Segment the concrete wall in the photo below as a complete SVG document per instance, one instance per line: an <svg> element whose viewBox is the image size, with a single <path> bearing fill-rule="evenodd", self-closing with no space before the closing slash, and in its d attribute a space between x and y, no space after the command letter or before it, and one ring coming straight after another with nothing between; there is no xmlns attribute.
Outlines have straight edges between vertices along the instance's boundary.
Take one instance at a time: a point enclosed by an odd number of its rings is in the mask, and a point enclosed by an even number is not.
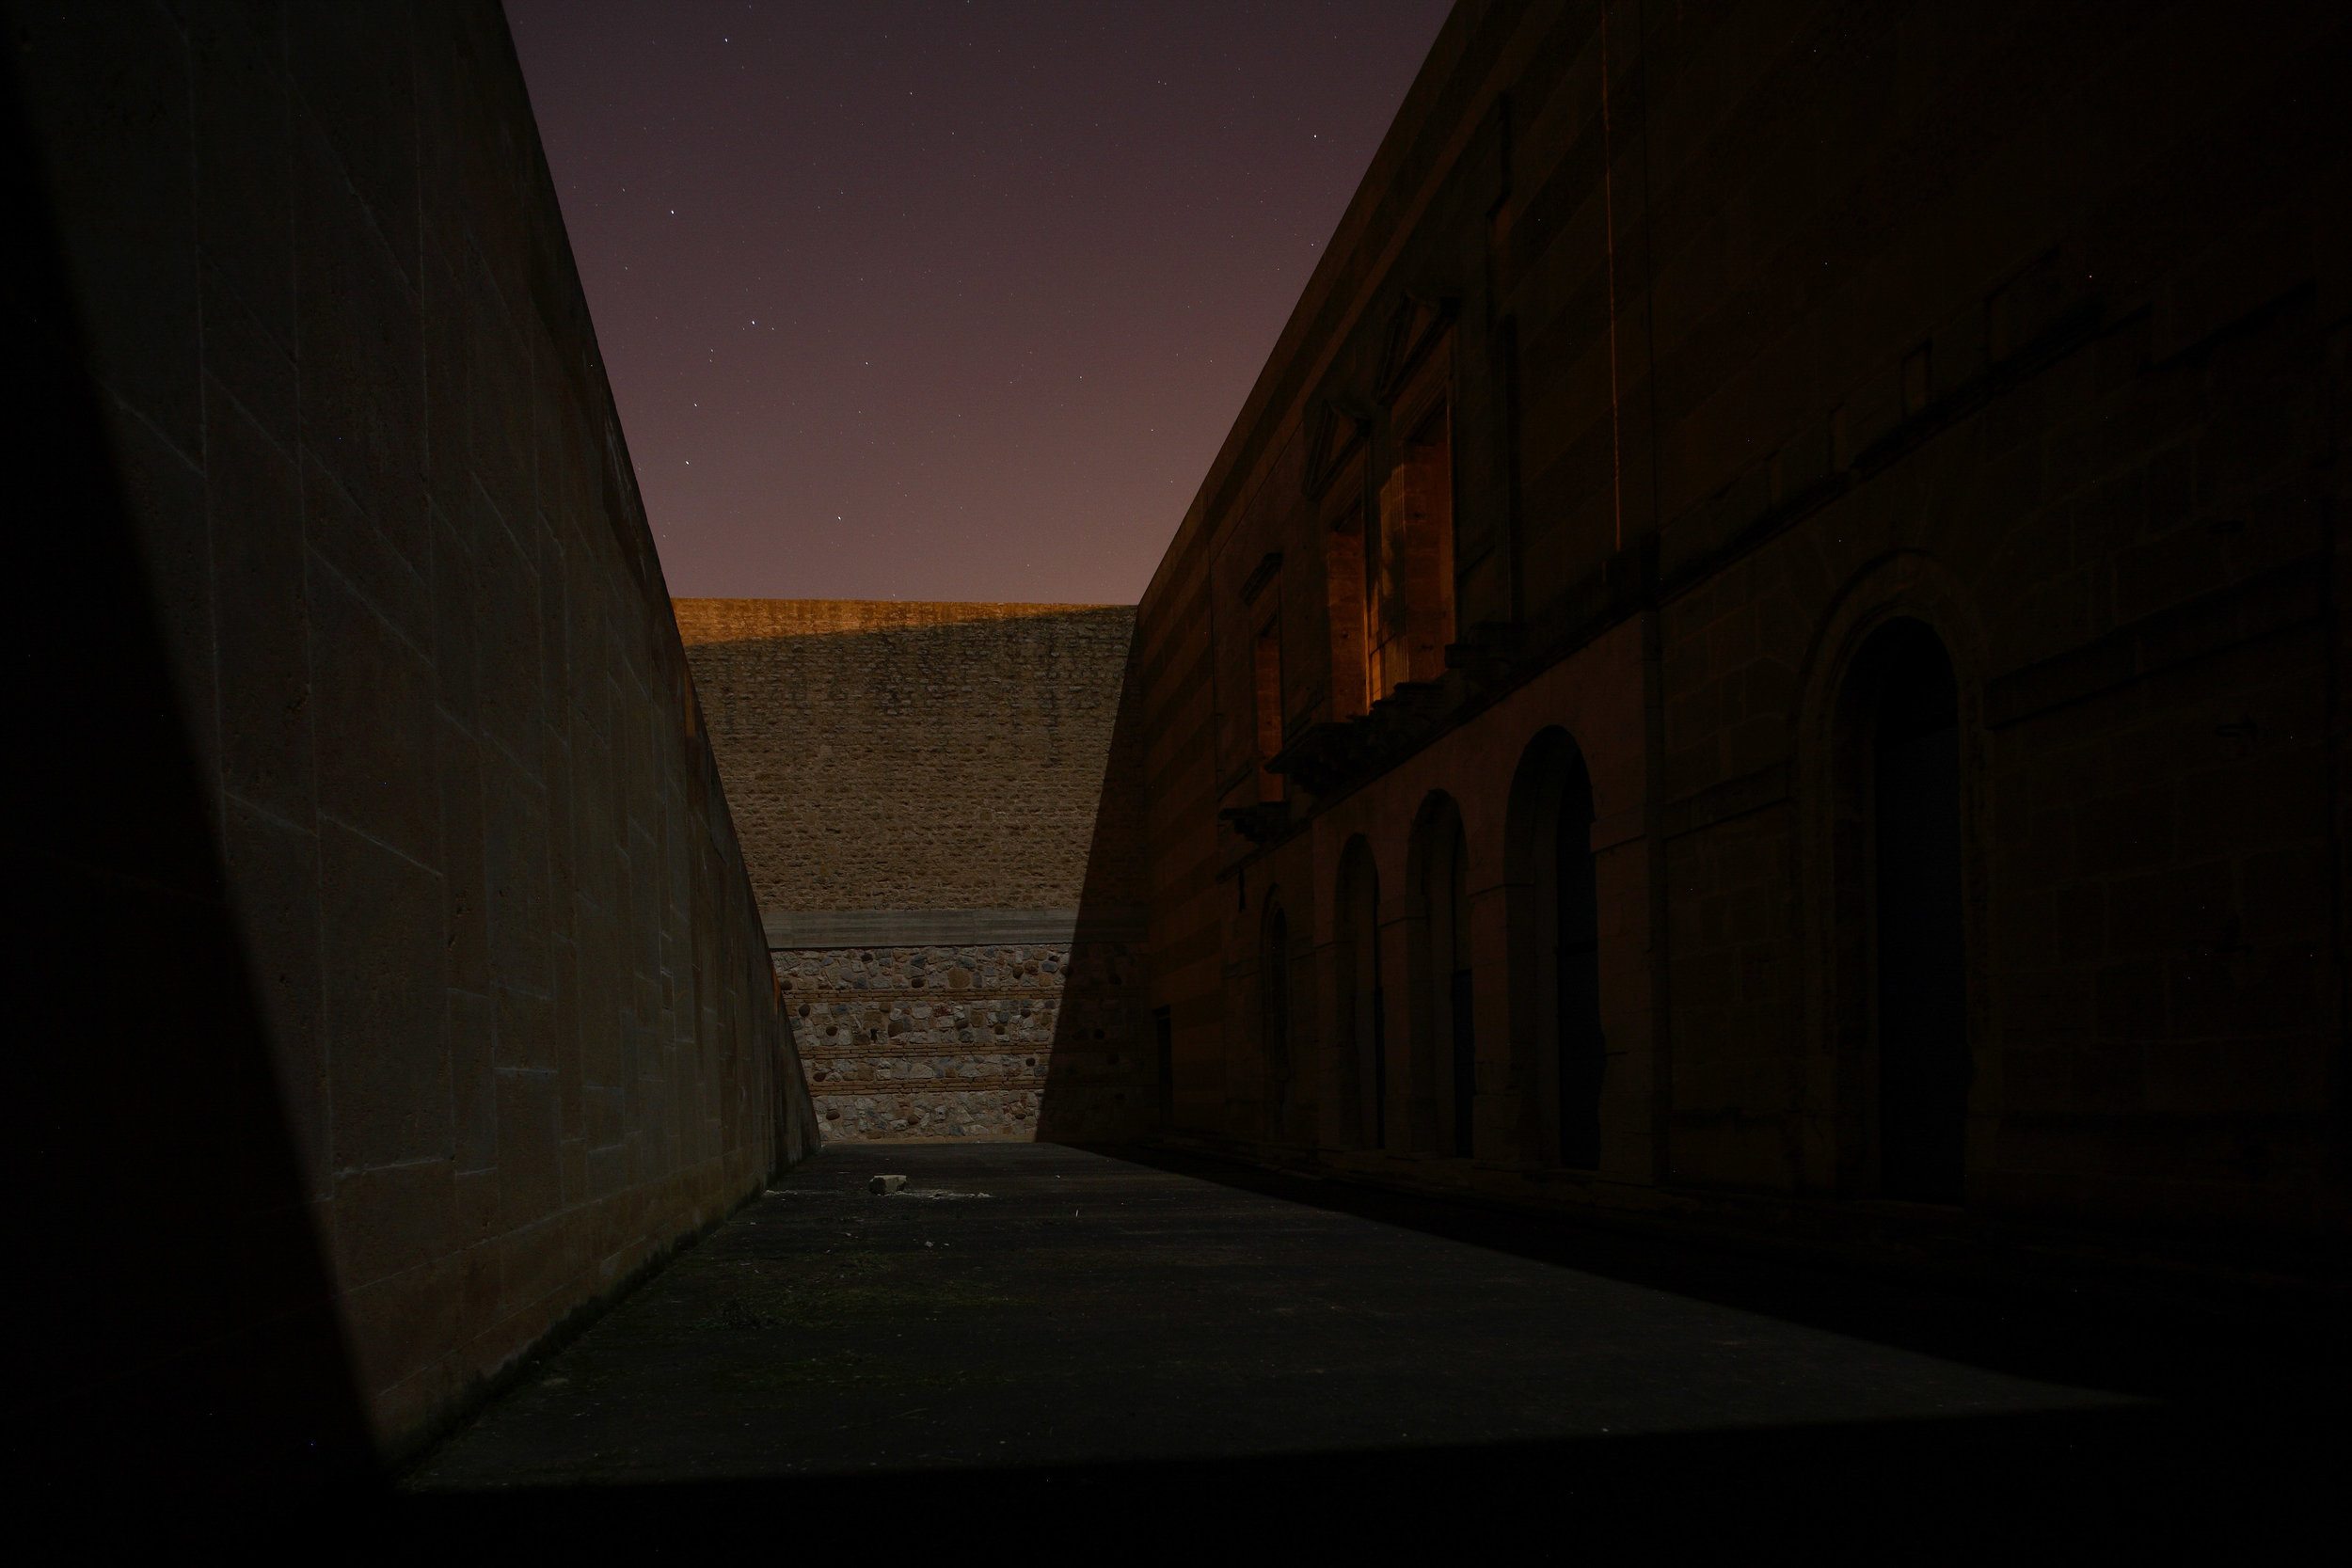
<svg viewBox="0 0 2352 1568"><path fill-rule="evenodd" d="M383 1444L405 1446L570 1313L596 1301L812 1147L811 1117L764 958L761 932L515 57L495 4L10 8L14 61L112 458L140 544L199 787L268 1033L302 1196L326 1257L365 1406ZM115 935L127 953L183 942L169 924Z"/></svg>
<svg viewBox="0 0 2352 1568"><path fill-rule="evenodd" d="M826 1137L937 1137L1113 1136L1147 1126L1155 1098L1136 977L1142 891L1132 717L1121 705L1134 612L1128 607L695 599L675 606L730 799L734 804Z"/></svg>
<svg viewBox="0 0 2352 1568"><path fill-rule="evenodd" d="M1549 1202L1733 1213L1760 1227L1966 1232L1992 1223L2145 1230L2212 1259L2241 1245L2295 1270L2301 1239L2345 1226L2344 514L2352 144L2330 86L2352 68L2352 29L2326 8L2265 8L2217 33L2201 12L1995 7L1524 7L1464 3L1448 24L1139 608L1136 659L1145 718L1152 996L1175 1027L1174 1132L1219 1146ZM1965 1203L1892 1218L1872 1209L1870 944L1842 835L1867 807L1839 774L1854 650L1898 616L1932 627L1961 680L1970 1056ZM1607 1070L1601 1169L1563 1171L1551 1152L1513 804L1522 760L1550 725L1574 737L1594 780ZM1452 411L1456 633L1444 671L1363 715L1341 701L1349 640L1330 509L1351 483L1376 497L1403 452L1405 405L1435 372ZM1458 1157L1435 1129L1447 1005L1422 962L1415 833L1443 799L1465 823L1475 950L1476 1148ZM1334 898L1342 854L1361 834L1378 868L1392 1137L1368 1148L1339 1038ZM1259 802L1249 638L1279 602L1285 803ZM1263 1011L1266 894L1289 912L1295 1093L1277 1105Z"/></svg>

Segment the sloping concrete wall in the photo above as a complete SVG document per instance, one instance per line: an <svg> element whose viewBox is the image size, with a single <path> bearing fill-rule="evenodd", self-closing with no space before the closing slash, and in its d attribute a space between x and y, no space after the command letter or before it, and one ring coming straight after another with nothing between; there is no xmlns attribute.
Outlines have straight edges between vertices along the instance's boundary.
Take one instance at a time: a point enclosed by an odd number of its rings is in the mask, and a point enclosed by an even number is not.
<svg viewBox="0 0 2352 1568"><path fill-rule="evenodd" d="M267 1031L303 1197L326 1254L361 1395L382 1445L407 1446L567 1315L606 1294L813 1146L813 1120L764 957L764 942L515 56L495 3L10 7L15 69L114 464L136 530L201 794ZM112 938L164 950L197 939L167 920ZM122 1094L144 1092L136 1061L126 1061Z"/></svg>

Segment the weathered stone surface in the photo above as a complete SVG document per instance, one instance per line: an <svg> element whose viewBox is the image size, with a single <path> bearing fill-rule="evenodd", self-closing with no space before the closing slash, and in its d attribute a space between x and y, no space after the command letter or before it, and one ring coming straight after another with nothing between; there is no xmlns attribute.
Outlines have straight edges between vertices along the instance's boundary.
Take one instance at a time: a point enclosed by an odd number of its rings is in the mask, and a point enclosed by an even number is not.
<svg viewBox="0 0 2352 1568"><path fill-rule="evenodd" d="M822 1133L828 1141L914 1137L996 1138L1035 1136L1058 1040L1071 1059L1109 1067L1120 1093L1145 1104L1150 1081L1132 1016L1105 1006L1097 992L1139 996L1139 959L1124 943L1081 943L1074 952L1067 945L779 951L774 958ZM1071 1017L1073 988L1085 1023Z"/></svg>
<svg viewBox="0 0 2352 1568"><path fill-rule="evenodd" d="M777 910L1061 909L1077 907L1087 888L1134 617L1132 607L896 602L679 599L675 608L761 906Z"/></svg>

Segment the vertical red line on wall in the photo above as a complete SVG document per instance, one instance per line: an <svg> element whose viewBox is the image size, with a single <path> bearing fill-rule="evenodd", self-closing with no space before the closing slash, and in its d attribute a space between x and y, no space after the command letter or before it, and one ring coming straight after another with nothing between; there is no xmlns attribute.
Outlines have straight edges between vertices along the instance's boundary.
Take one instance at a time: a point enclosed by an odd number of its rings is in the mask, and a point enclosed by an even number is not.
<svg viewBox="0 0 2352 1568"><path fill-rule="evenodd" d="M1613 548L1623 550L1621 422L1618 386L1617 315L1614 293L1613 153L1609 97L1608 10L1604 4L1601 19L1601 105L1604 137L1604 212L1612 404Z"/></svg>

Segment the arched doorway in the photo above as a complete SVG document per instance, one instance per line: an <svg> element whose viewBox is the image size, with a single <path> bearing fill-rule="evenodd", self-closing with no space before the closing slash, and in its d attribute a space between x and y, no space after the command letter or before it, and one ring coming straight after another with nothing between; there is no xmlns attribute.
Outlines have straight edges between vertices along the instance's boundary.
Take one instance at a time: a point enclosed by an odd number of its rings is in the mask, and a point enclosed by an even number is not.
<svg viewBox="0 0 2352 1568"><path fill-rule="evenodd" d="M1289 923L1278 894L1269 893L1263 901L1263 938L1259 965L1262 1009L1261 1043L1264 1075L1263 1092L1265 1136L1279 1142L1289 1137L1292 1098L1292 1013Z"/></svg>
<svg viewBox="0 0 2352 1568"><path fill-rule="evenodd" d="M1580 758L1574 775L1565 783L1555 821L1551 903L1557 935L1554 1001L1558 1048L1560 1160L1564 1166L1596 1170L1600 1163L1601 1101L1607 1058L1599 1013L1598 910L1596 867L1590 841L1594 817L1590 784Z"/></svg>
<svg viewBox="0 0 2352 1568"><path fill-rule="evenodd" d="M1597 1169L1600 1162L1601 1106L1607 1057L1599 1013L1597 880L1590 843L1594 811L1591 780L1581 751L1565 729L1554 726L1540 733L1525 750L1513 784L1507 842L1512 899L1512 985L1521 1067L1538 1090L1528 1113L1529 1133L1547 1160L1570 1168Z"/></svg>
<svg viewBox="0 0 2352 1568"><path fill-rule="evenodd" d="M1369 844L1360 834L1350 841L1343 854L1337 900L1337 988L1341 1061L1342 1104L1354 1118L1342 1132L1356 1147L1386 1148L1388 1084L1385 1017L1386 1000L1381 979L1377 918L1379 879Z"/></svg>
<svg viewBox="0 0 2352 1568"><path fill-rule="evenodd" d="M1460 814L1451 799L1438 795L1424 810L1417 837L1417 888L1426 988L1425 1006L1417 1007L1417 1027L1426 1027L1429 1047L1423 1059L1433 1070L1439 1149L1444 1153L1465 1156L1474 1153L1477 1054L1467 844Z"/></svg>
<svg viewBox="0 0 2352 1568"><path fill-rule="evenodd" d="M1963 1197L1967 1101L1972 1068L1966 1023L1959 714L1954 669L1941 639L1924 623L1904 618L1884 626L1864 644L1853 668L1848 713L1852 727L1848 787L1861 808L1855 847L1867 847L1872 1064L1875 1069L1876 1190L1884 1196L1955 1204Z"/></svg>

